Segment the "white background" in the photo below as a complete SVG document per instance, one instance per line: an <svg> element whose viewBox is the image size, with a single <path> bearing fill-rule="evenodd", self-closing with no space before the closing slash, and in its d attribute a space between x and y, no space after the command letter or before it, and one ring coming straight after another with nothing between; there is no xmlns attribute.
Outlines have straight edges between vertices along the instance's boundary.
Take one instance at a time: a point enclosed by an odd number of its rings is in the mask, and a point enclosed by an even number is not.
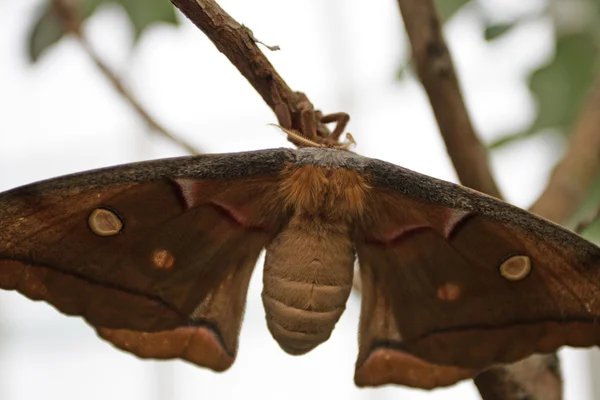
<svg viewBox="0 0 600 400"><path fill-rule="evenodd" d="M252 280L237 361L229 371L219 375L180 361L164 362L141 361L102 342L81 319L65 317L46 304L32 302L15 293L0 292L0 400L51 399L122 399L131 400L260 398L265 399L478 399L471 382L431 392L409 390L404 388L356 389L352 379L356 355L359 296L352 295L345 313L329 341L304 357L287 356L271 338L266 328L260 296L261 272L259 267ZM314 104L326 112L347 111L353 116L349 128L358 142L357 153L382 159L440 178L456 181L423 90L413 79L395 81L396 70L408 49L395 0L368 3L357 0L305 0L301 2L266 0L220 0L220 4L264 42L281 46L282 51L267 54L292 89L305 91ZM39 7L40 0L0 1L0 186L2 190L40 179L113 164L184 154L179 148L149 132L143 123L116 93L72 39L65 40L44 55L38 65L29 66L26 56L26 33ZM85 27L94 46L119 73L156 119L207 152L227 152L289 146L281 133L266 125L275 122L274 116L255 91L199 30L185 20L181 29L159 25L144 35L139 46L130 53L132 35L124 15L116 8L105 7ZM473 10L465 9L447 27L447 36L476 129L486 142L528 125L536 107L523 83L527 71L552 56L552 28L548 21L526 24L491 46L485 43ZM545 134L492 153L493 171L506 198L519 206L528 207L543 188L552 166L562 153L560 139ZM562 351L568 400L592 400L588 350ZM509 17L523 9L540 7L542 1L492 0L480 2L500 17Z"/></svg>

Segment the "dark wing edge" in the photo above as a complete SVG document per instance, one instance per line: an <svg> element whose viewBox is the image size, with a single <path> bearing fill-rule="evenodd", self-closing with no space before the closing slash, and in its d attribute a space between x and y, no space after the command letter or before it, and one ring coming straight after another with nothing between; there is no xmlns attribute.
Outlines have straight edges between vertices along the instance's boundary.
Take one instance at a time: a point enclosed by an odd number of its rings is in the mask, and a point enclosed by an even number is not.
<svg viewBox="0 0 600 400"><path fill-rule="evenodd" d="M144 358L180 358L220 371L230 367L235 357L249 280L260 251L277 230L283 216L271 201L278 187L280 170L293 156L292 150L276 149L254 152L186 157L129 164L65 176L23 186L0 194L0 288L18 291L33 300L44 300L65 314L81 316L98 330L99 335L121 348ZM91 213L99 208L104 216L92 222L108 235L99 235L91 229ZM114 221L119 229L111 232Z"/></svg>
<svg viewBox="0 0 600 400"><path fill-rule="evenodd" d="M419 174L378 160L369 160L364 170L371 175L373 188L365 218L357 229L355 241L363 280L363 304L361 313L359 354L355 379L359 385L398 383L423 388L447 386L497 364L514 362L535 353L549 353L564 345L586 347L600 344L600 274L600 249L574 233L516 207L466 188ZM530 271L517 279L507 279L504 268L509 265L525 266L524 259L530 260Z"/></svg>

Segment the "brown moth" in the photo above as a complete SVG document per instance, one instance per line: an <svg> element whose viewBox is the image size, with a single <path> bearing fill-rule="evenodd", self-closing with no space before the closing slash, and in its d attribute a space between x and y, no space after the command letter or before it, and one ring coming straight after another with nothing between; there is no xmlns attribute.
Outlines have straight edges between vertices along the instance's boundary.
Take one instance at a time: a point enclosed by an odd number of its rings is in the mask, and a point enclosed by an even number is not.
<svg viewBox="0 0 600 400"><path fill-rule="evenodd" d="M280 346L290 354L304 354L328 339L346 304L352 285L354 260L358 258L362 283L362 304L355 381L359 386L393 383L425 388L445 386L470 377L495 364L514 362L533 353L551 352L562 346L593 346L600 342L600 249L572 232L518 208L472 190L339 149L310 147L176 158L124 165L66 176L29 185L0 194L0 288L17 290L33 300L44 300L66 314L83 316L104 339L143 358L181 358L217 371L225 370L234 362L249 280L261 249L266 248L263 299L268 327Z"/></svg>

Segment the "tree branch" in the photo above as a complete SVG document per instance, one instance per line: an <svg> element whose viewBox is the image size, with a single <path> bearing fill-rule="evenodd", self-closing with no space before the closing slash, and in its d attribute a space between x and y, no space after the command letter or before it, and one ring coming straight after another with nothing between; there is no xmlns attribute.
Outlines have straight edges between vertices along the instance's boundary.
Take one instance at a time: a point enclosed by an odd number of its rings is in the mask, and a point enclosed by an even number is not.
<svg viewBox="0 0 600 400"><path fill-rule="evenodd" d="M442 34L442 27L433 0L398 0L401 12L412 49L412 56L416 70L428 96L448 152L462 184L500 199L501 195L493 178L488 162L486 150L477 137L464 103L451 57Z"/></svg>
<svg viewBox="0 0 600 400"><path fill-rule="evenodd" d="M462 184L499 198L501 196L490 170L485 149L479 141L472 125L461 94L451 57L442 34L442 27L433 0L398 0L401 12L412 48L413 61L420 79L427 93L447 149ZM553 355L536 355L514 364L488 369L474 379L483 400L519 400L525 398L536 400L560 400L562 396L562 385L557 356Z"/></svg>

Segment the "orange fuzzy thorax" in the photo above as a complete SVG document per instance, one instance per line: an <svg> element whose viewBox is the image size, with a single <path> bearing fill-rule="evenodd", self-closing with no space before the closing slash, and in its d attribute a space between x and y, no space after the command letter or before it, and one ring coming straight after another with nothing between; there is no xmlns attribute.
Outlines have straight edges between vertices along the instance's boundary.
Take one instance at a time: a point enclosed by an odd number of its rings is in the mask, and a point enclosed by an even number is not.
<svg viewBox="0 0 600 400"><path fill-rule="evenodd" d="M295 214L309 215L314 216L319 215L330 221L353 219L362 215L365 205L365 197L370 188L364 177L355 171L339 168L328 168L315 166L310 164L299 167L295 166L287 167L283 172L285 178L280 185L280 193L287 209L296 210Z"/></svg>

